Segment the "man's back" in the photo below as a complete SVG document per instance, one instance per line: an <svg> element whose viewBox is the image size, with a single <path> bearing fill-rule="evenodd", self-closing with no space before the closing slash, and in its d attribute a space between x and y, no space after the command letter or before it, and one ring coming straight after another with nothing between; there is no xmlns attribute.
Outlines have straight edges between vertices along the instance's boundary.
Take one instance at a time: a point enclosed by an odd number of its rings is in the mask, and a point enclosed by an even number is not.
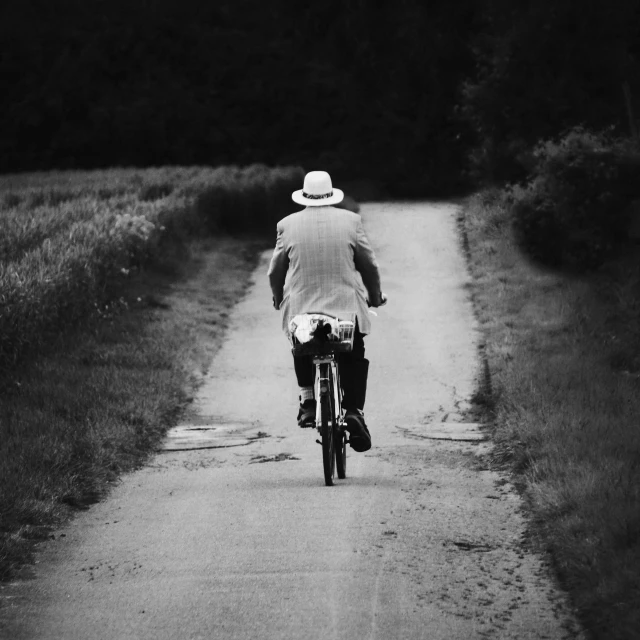
<svg viewBox="0 0 640 640"><path fill-rule="evenodd" d="M287 330L289 320L298 313L319 312L333 314L343 311L357 311L361 333L369 333L370 323L367 312L366 289L380 291L377 263L364 232L360 216L348 211L328 206L308 208L285 218L278 223L278 237L269 272L272 288L278 291L282 286L283 329Z"/></svg>

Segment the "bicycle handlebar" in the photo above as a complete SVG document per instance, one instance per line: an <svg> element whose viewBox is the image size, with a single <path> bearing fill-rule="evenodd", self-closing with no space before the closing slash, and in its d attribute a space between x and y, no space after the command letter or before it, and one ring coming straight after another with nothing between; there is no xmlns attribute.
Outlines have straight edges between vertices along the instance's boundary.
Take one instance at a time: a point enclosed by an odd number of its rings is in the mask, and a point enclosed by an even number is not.
<svg viewBox="0 0 640 640"><path fill-rule="evenodd" d="M380 307L384 306L388 303L388 298L385 294L381 292L380 295L381 299L381 303L377 306ZM372 306L369 300L367 298L367 302L368 308Z"/></svg>

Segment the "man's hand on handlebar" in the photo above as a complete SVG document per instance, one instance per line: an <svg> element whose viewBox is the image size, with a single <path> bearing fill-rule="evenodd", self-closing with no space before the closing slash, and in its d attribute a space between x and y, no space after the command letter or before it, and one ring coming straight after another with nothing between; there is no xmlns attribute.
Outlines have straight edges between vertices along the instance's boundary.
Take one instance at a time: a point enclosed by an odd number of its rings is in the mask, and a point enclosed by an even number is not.
<svg viewBox="0 0 640 640"><path fill-rule="evenodd" d="M386 305L388 299L384 293L380 292L379 297L377 304L372 304L370 300L366 300L369 307L373 307L375 308L380 307Z"/></svg>

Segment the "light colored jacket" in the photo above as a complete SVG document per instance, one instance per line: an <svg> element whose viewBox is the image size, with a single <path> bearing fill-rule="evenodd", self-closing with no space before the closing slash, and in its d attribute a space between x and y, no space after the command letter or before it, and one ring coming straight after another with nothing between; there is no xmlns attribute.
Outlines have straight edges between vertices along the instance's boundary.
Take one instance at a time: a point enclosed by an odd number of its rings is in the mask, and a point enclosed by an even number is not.
<svg viewBox="0 0 640 640"><path fill-rule="evenodd" d="M370 333L371 325L367 308L367 298L374 307L380 305L380 279L378 265L373 251L365 234L360 215L348 211L328 206L314 206L288 216L278 223L276 244L268 272L270 284L276 305L282 310L282 328L287 333L290 319L297 314L315 312L335 315L340 312L353 311L357 313L359 329L363 334Z"/></svg>

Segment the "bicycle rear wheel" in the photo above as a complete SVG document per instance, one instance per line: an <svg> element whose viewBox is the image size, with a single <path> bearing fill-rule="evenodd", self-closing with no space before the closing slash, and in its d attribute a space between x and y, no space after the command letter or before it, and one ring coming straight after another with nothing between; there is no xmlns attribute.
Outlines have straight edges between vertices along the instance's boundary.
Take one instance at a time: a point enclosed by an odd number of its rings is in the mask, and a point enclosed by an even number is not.
<svg viewBox="0 0 640 640"><path fill-rule="evenodd" d="M332 396L330 369L326 364L322 369L322 375L320 391L321 434L323 457L323 464L325 483L328 486L333 486L333 480L335 472L335 441L334 437L336 426Z"/></svg>
<svg viewBox="0 0 640 640"><path fill-rule="evenodd" d="M334 409L334 414L336 414L336 425L334 431L336 466L337 474L339 479L346 479L347 453L347 434L341 422L342 415L337 415L338 411L337 405ZM337 386L336 384L333 388L338 388L338 393L340 393L340 388L339 373L338 374Z"/></svg>
<svg viewBox="0 0 640 640"><path fill-rule="evenodd" d="M346 448L347 441L346 432L341 428L337 428L334 435L335 444L336 467L338 478L341 479L346 479L347 454L347 446Z"/></svg>

